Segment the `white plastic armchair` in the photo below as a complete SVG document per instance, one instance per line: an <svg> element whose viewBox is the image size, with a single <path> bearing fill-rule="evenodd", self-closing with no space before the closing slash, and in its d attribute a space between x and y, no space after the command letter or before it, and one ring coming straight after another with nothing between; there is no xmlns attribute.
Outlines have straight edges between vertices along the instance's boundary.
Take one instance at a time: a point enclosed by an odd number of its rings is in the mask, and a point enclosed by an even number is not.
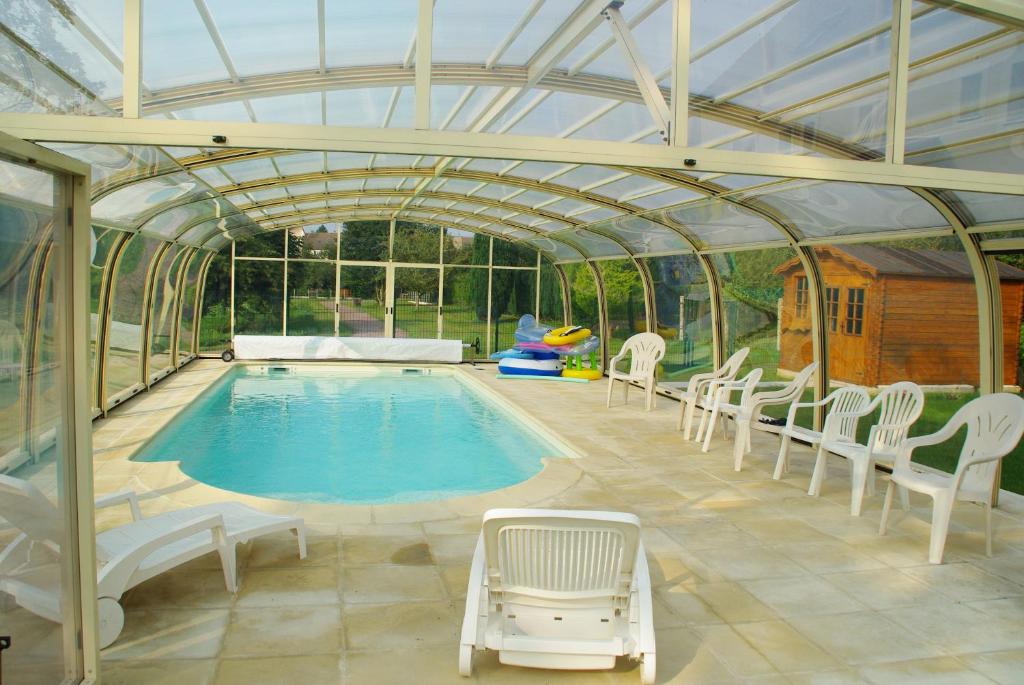
<svg viewBox="0 0 1024 685"><path fill-rule="evenodd" d="M779 454L772 479L778 480L789 468L789 456L791 441L793 437L815 448L826 435L831 440L850 442L856 442L856 432L861 410L870 403L870 397L865 388L858 386L840 387L818 402L791 403L786 424L780 432L781 441ZM827 407L831 405L832 413L826 415L821 432L795 424L798 411L803 408Z"/></svg>
<svg viewBox="0 0 1024 685"><path fill-rule="evenodd" d="M646 408L649 412L654 406L656 385L655 376L658 363L663 359L666 349L665 341L661 336L654 333L645 332L634 335L627 339L618 355L609 360L607 401L606 406L610 408L613 382L619 379L623 384L623 401L627 404L630 382L643 382L646 396ZM623 360L627 354L631 357L629 372L617 370L617 364Z"/></svg>
<svg viewBox="0 0 1024 685"><path fill-rule="evenodd" d="M472 563L460 641L459 669L462 676L471 676L474 650L497 650L500 663L537 668L591 670L613 668L617 656L627 656L641 661L641 682L645 685L655 682L655 643L650 580L638 517L627 513L592 511L528 509L497 509L486 512Z"/></svg>
<svg viewBox="0 0 1024 685"><path fill-rule="evenodd" d="M871 414L877 406L880 412L878 422L871 427L866 444L830 436L820 442L808 494L815 496L820 495L822 484L827 474L827 455L831 453L844 457L848 460L851 472L851 515L860 516L865 492L874 493L874 471L876 462L891 466L901 444L907 437L910 427L921 415L924 405L924 395L920 387L915 383L904 381L888 386L866 406L858 411L831 413L835 421L858 418ZM902 492L905 506L907 506L906 493Z"/></svg>
<svg viewBox="0 0 1024 685"><path fill-rule="evenodd" d="M711 382L708 393L711 400L710 410L703 413L697 434L697 440L702 442L702 451L708 452L712 435L720 415L723 419L722 424L723 433L725 429L725 419L734 417L739 413L742 406L749 403L763 374L763 369L757 368L748 373L744 378L732 381L716 380ZM740 399L738 403L731 402L732 392L740 391Z"/></svg>
<svg viewBox="0 0 1024 685"><path fill-rule="evenodd" d="M713 399L709 393L710 381L733 381L750 351L750 347L744 347L734 353L720 368L708 373L696 374L689 379L686 389L682 395L677 429L684 430L684 440L690 440L693 421L696 408L700 407L702 411L702 421L706 418L703 414L710 410Z"/></svg>
<svg viewBox="0 0 1024 685"><path fill-rule="evenodd" d="M132 521L100 533L96 536L98 605L100 648L113 644L124 625L124 613L119 601L125 592L144 581L207 553L216 551L220 557L227 589L231 592L237 590L235 544L270 532L292 530L298 538L300 559L306 555L304 524L301 518L267 514L238 503L224 503L200 506L143 517L135 492L125 491L97 499L96 508L125 504L130 507ZM10 594L19 605L45 619L62 622L60 582L62 523L58 509L30 482L0 474L0 516L21 532L0 554L0 591Z"/></svg>
<svg viewBox="0 0 1024 685"><path fill-rule="evenodd" d="M933 508L929 552L929 563L941 564L953 507L958 500L982 504L986 513L986 555L992 555L992 501L998 462L1017 446L1024 431L1024 398L1008 393L996 393L979 397L962 406L940 430L933 434L911 438L902 442L897 453L885 498L879 532L885 534L894 487L900 487L927 495L933 499ZM914 449L944 442L955 436L966 425L967 431L955 471L952 475L915 467L911 460Z"/></svg>
<svg viewBox="0 0 1024 685"><path fill-rule="evenodd" d="M742 403L734 415L736 430L734 445L734 470L740 472L744 456L751 448L751 431L755 430L777 434L781 433L783 426L773 423L761 422L762 411L768 407L790 405L800 398L818 366L817 362L812 362L798 373L787 385L780 389L753 393L746 401Z"/></svg>

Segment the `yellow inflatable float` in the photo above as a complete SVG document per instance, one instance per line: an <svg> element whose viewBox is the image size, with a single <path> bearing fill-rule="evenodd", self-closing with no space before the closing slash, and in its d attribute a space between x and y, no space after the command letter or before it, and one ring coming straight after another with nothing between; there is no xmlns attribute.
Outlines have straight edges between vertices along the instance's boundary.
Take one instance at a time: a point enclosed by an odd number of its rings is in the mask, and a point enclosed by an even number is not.
<svg viewBox="0 0 1024 685"><path fill-rule="evenodd" d="M591 335L591 330L580 326L566 326L560 328L554 329L543 336L543 342L552 346L561 346L574 344L583 340Z"/></svg>

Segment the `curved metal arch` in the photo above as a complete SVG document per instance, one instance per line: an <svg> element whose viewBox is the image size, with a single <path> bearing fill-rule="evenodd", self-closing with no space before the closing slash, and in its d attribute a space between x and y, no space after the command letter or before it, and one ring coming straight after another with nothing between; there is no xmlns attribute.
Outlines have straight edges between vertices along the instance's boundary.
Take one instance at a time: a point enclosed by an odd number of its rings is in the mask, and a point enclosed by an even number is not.
<svg viewBox="0 0 1024 685"><path fill-rule="evenodd" d="M362 205L350 207L324 208L314 208L293 212L283 213L274 219L300 219L300 221L285 223L273 223L265 227L267 231L274 231L308 224L316 221L332 219L336 217L374 219L390 218L397 208L393 206L383 205ZM539 231L524 225L500 220L489 221L490 225L504 226L512 230L526 231L538 237L547 238L566 245L578 253L584 259L588 258L587 252L572 241ZM409 212L420 212L424 214L445 214L456 217L477 220L481 217L472 213L459 210L441 210L434 212L432 207L419 210L415 209L403 210ZM479 227L451 224L450 227L469 232L485 234L512 242L519 241L496 231L489 231ZM449 225L442 220L425 219L424 223L435 223L441 225ZM215 236L210 236L204 242Z"/></svg>
<svg viewBox="0 0 1024 685"><path fill-rule="evenodd" d="M572 227L581 226L583 222L557 213L539 209L534 209L529 206L488 198L441 191L427 191L417 194L414 189L403 190L375 189L363 190L335 191L302 195L256 202L243 205L236 205L239 211L243 213L253 210L312 201L370 197L430 198L457 202L469 202L495 208L506 208L515 212L564 223ZM489 215L479 215L488 218L493 218ZM428 209L440 209L435 206ZM413 209L412 204L406 209Z"/></svg>

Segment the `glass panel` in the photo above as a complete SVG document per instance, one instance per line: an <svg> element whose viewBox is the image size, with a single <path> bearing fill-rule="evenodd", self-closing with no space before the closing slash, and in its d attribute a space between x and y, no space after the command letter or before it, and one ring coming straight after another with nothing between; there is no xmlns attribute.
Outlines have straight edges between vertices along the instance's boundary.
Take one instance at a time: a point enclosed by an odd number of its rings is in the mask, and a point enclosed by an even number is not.
<svg viewBox="0 0 1024 685"><path fill-rule="evenodd" d="M339 224L329 222L304 227L297 230L293 230L289 238L289 256L310 259L319 259L332 260L336 258L340 226Z"/></svg>
<svg viewBox="0 0 1024 685"><path fill-rule="evenodd" d="M119 231L95 226L92 229L92 237L95 250L92 254L90 273L90 347L92 386L91 398L93 403L97 403L98 364L99 360L97 352L96 341L100 323L99 318L99 303L104 276L110 267L110 261L114 253L113 249L118 242L125 234Z"/></svg>
<svg viewBox="0 0 1024 685"><path fill-rule="evenodd" d="M430 263L437 264L440 260L440 229L435 226L430 226L405 222L396 222L393 255L393 261L399 262L422 263Z"/></svg>
<svg viewBox="0 0 1024 685"><path fill-rule="evenodd" d="M386 268L377 266L344 266L340 267L339 312L339 335L353 337L385 337L384 311L386 278Z"/></svg>
<svg viewBox="0 0 1024 685"><path fill-rule="evenodd" d="M345 260L368 261L384 261L388 260L389 226L389 221L361 221L357 222L346 222L343 226L340 259Z"/></svg>
<svg viewBox="0 0 1024 685"><path fill-rule="evenodd" d="M678 233L665 226L638 216L623 216L592 225L596 229L614 235L627 244L632 252L636 254L674 252L687 252L692 250L690 244Z"/></svg>
<svg viewBox="0 0 1024 685"><path fill-rule="evenodd" d="M604 285L608 315L606 337L606 345L610 356L616 355L621 349L624 342L632 335L646 330L644 297L640 274L631 260L604 260L596 263L601 274Z"/></svg>
<svg viewBox="0 0 1024 685"><path fill-rule="evenodd" d="M194 255L190 262L185 277L182 295L181 314L179 325L175 358L176 364L193 352L193 340L195 327L196 299L200 269L209 254L205 251L200 251Z"/></svg>
<svg viewBox="0 0 1024 685"><path fill-rule="evenodd" d="M541 321L556 327L564 326L563 296L562 283L552 264L546 260L542 260L540 272L540 308L539 317Z"/></svg>
<svg viewBox="0 0 1024 685"><path fill-rule="evenodd" d="M151 88L164 88L193 83L228 80L230 76L195 6L183 5L176 0L146 0L143 15L142 43L143 47L143 81Z"/></svg>
<svg viewBox="0 0 1024 685"><path fill-rule="evenodd" d="M469 264L486 266L489 262L489 237L446 227L443 247L445 264Z"/></svg>
<svg viewBox="0 0 1024 685"><path fill-rule="evenodd" d="M395 269L394 284L394 336L400 338L438 338L438 304L439 270L432 268L407 268L399 267Z"/></svg>
<svg viewBox="0 0 1024 685"><path fill-rule="evenodd" d="M335 265L305 262L289 262L287 266L288 270L288 312L287 335L306 336L334 336L335 308Z"/></svg>
<svg viewBox="0 0 1024 685"><path fill-rule="evenodd" d="M488 269L445 267L444 272L443 318L442 339L458 339L472 347L463 349L463 359L483 359L486 355Z"/></svg>
<svg viewBox="0 0 1024 685"><path fill-rule="evenodd" d="M706 276L697 257L693 255L672 256L648 258L644 261L652 276L657 317L655 331L666 340L666 355L659 367L659 380L670 382L687 381L691 375L711 370L713 363L711 305Z"/></svg>
<svg viewBox="0 0 1024 685"><path fill-rule="evenodd" d="M247 261L237 260L235 264L235 335L282 335L284 261Z"/></svg>
<svg viewBox="0 0 1024 685"><path fill-rule="evenodd" d="M1004 221L1013 221L1024 219L1024 200L1021 196L966 192L960 191L952 194L967 210L974 219L974 223L979 224Z"/></svg>
<svg viewBox="0 0 1024 685"><path fill-rule="evenodd" d="M756 243L785 240L784 236L768 221L734 204L719 200L707 200L684 205L675 208L648 213L651 218L680 226L697 237L700 242L708 246L742 245L748 243Z"/></svg>
<svg viewBox="0 0 1024 685"><path fill-rule="evenodd" d="M198 352L219 354L230 346L230 262L230 255L221 253L213 258L207 272L203 291Z"/></svg>
<svg viewBox="0 0 1024 685"><path fill-rule="evenodd" d="M804 357L812 350L801 338L799 344L786 345L784 355L785 359L780 363L780 346L792 332L780 326L780 313L784 312L783 295L783 277L778 270L784 263L802 275L800 264L789 249L764 249L712 255L723 284L723 322L726 357L742 347L750 347L750 353L741 370L741 376L754 368L764 368L763 381L774 381L786 378L804 367L812 359ZM807 330L802 324L796 331L801 334Z"/></svg>
<svg viewBox="0 0 1024 685"><path fill-rule="evenodd" d="M180 172L133 183L105 196L92 205L92 220L133 228L141 221L145 221L150 213L162 205L173 203L180 204L201 199L214 197L214 191L185 172Z"/></svg>
<svg viewBox="0 0 1024 685"><path fill-rule="evenodd" d="M326 57L328 66L349 66L375 64L402 64L411 38L415 35L418 12L418 4L407 0L378 0L371 4L335 3L326 3Z"/></svg>
<svg viewBox="0 0 1024 685"><path fill-rule="evenodd" d="M593 331L600 331L600 319L595 280L588 266L582 262L563 265L569 286L571 310L571 323L589 328ZM602 346L606 343L602 337Z"/></svg>
<svg viewBox="0 0 1024 685"><path fill-rule="evenodd" d="M259 233L250 237L240 239L236 241L235 254L239 257L284 257L285 239L283 231L276 231Z"/></svg>
<svg viewBox="0 0 1024 685"><path fill-rule="evenodd" d="M165 253L159 265L153 287L153 301L151 305L149 364L149 372L151 376L165 368L172 366L171 351L171 341L175 319L175 297L177 293L177 281L183 258L187 248L172 245Z"/></svg>
<svg viewBox="0 0 1024 685"><path fill-rule="evenodd" d="M111 304L111 320L108 341L105 391L108 398L127 388L141 382L142 327L146 294L147 277L155 256L166 243L138 234L131 238L123 249L114 274Z"/></svg>
<svg viewBox="0 0 1024 685"><path fill-rule="evenodd" d="M63 215L53 201L60 190L60 180L47 173L0 161L0 296L0 473L32 483L52 503L52 517L33 527L27 508L20 511L17 501L3 512L17 512L8 519L0 516L0 545L11 545L4 550L4 596L0 606L0 624L3 634L11 637L11 647L2 653L4 683L59 683L79 669L75 661L65 662L66 655L80 658L73 645L64 643L77 629L69 617L63 626L20 606L16 597L33 596L41 583L48 596L69 598L73 594L61 586L69 576L76 549L59 553L64 541L66 483L61 479L65 449L62 409L65 398L61 381L64 354L57 337L57 320L64 303L55 297L53 284L59 259L54 256L61 247L53 243L53 226ZM52 609L58 616L71 617L70 602L56 599ZM14 541L20 532L30 536L20 544ZM26 606L39 606L38 602L26 601Z"/></svg>
<svg viewBox="0 0 1024 685"><path fill-rule="evenodd" d="M536 270L515 270L494 268L492 277L491 312L491 351L510 349L515 343L514 334L519 318L525 314L536 314ZM499 241L495 240L495 255L497 255Z"/></svg>
<svg viewBox="0 0 1024 685"><path fill-rule="evenodd" d="M537 263L537 253L534 249L504 240L495 238L493 242L493 265L498 266L514 266L535 267Z"/></svg>
<svg viewBox="0 0 1024 685"><path fill-rule="evenodd" d="M958 239L951 236L878 243L823 247L815 249L827 286L838 291L838 313L829 323L830 369L832 381L857 383L873 389L906 379L927 387L924 413L911 429L911 436L937 431L962 404L974 397L979 378L979 358L977 296L969 264ZM1019 346L1020 318L1020 288L1024 286L1024 273L1004 265L1014 296L1010 304L1004 301L1003 319L1014 346ZM962 440L962 436L936 446L914 451L914 460L951 472L955 465ZM877 414L863 418L858 427L859 438L866 441L868 429L877 421ZM1016 381L1016 364L1009 365L1005 378L1010 382Z"/></svg>

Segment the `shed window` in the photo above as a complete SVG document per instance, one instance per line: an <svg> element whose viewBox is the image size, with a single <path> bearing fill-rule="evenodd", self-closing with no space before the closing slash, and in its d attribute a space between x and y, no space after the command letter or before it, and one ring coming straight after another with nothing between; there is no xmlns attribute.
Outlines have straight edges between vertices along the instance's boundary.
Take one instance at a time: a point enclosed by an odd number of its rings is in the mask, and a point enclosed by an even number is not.
<svg viewBox="0 0 1024 685"><path fill-rule="evenodd" d="M807 315L808 301L808 281L806 277L801 276L796 278L796 292L795 290L796 299L795 308L797 317L804 317Z"/></svg>
<svg viewBox="0 0 1024 685"><path fill-rule="evenodd" d="M838 287L825 287L826 303L826 308L828 323L828 327L831 332L836 332L838 327L839 302L840 290Z"/></svg>
<svg viewBox="0 0 1024 685"><path fill-rule="evenodd" d="M864 296L865 292L863 288L848 288L848 293L846 309L845 332L850 335L861 335L863 326L864 302Z"/></svg>

